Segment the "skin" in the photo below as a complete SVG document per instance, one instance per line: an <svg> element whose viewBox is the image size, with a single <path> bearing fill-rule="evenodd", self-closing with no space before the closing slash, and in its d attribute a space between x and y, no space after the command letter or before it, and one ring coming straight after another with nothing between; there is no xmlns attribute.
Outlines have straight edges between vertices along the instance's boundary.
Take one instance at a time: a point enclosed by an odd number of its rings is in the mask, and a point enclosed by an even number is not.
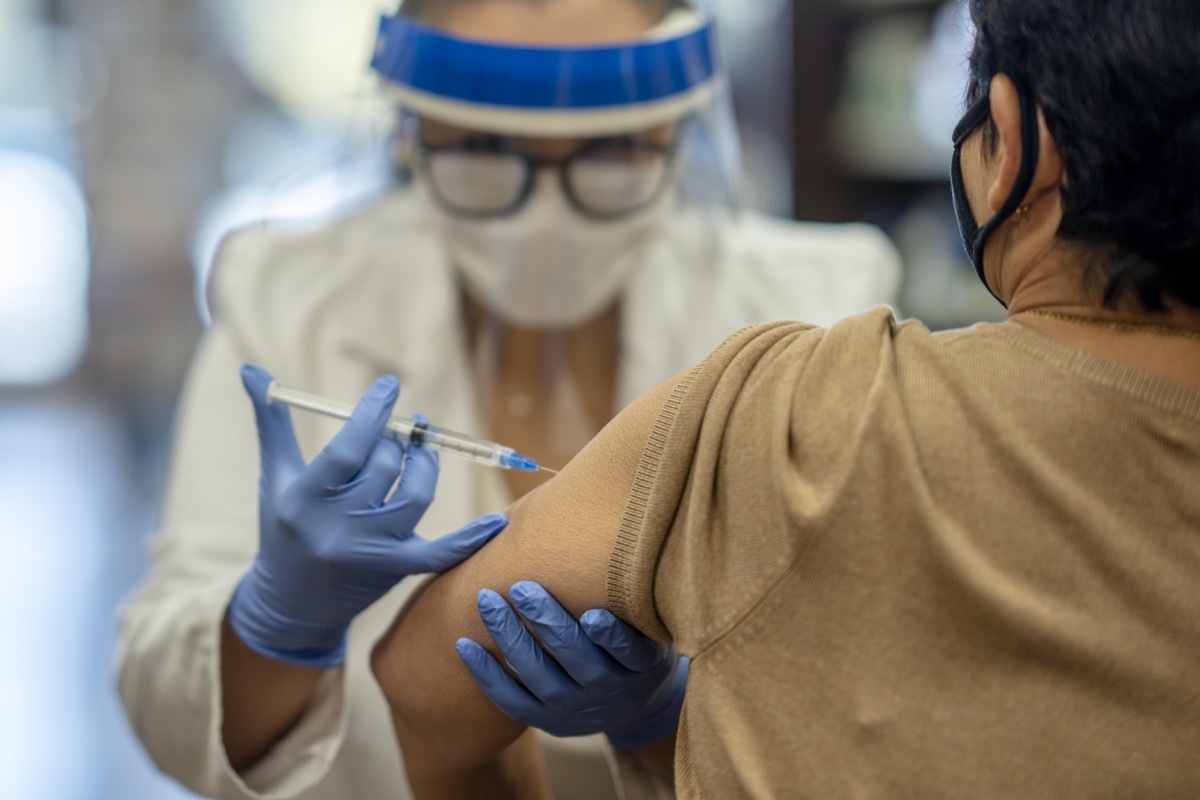
<svg viewBox="0 0 1200 800"><path fill-rule="evenodd" d="M553 418L553 400L544 389L546 368L543 362L552 335L564 361L556 368L565 370L575 386L586 388L580 397L592 435L601 429L614 413L617 365L619 357L619 314L615 307L565 333L549 334L541 330L523 329L502 323L476 302L464 295L462 299L468 339L474 348L480 347L481 335L491 336L489 357L495 372L480 379L479 393L488 400L483 405L483 413L492 438L533 457L541 464L560 471L584 442L569 441L545 422ZM546 482L552 476L545 472L531 473L506 471L503 476L513 497L519 497ZM505 399L522 395L529 400L528 407L517 411Z"/></svg>
<svg viewBox="0 0 1200 800"><path fill-rule="evenodd" d="M576 138L557 138L514 137L509 140L517 151L546 162L562 162L593 140ZM431 119L422 119L420 125L422 142L433 147L462 147L474 138L486 136L486 132L474 131L450 125ZM668 146L674 141L676 129L675 125L664 125L631 134L631 138L662 146Z"/></svg>
<svg viewBox="0 0 1200 800"><path fill-rule="evenodd" d="M246 646L233 630L226 617L222 625L220 662L222 681L222 737L228 760L235 771L244 771L258 761L268 749L290 731L300 719L322 676L324 671L281 663L260 655Z"/></svg>
<svg viewBox="0 0 1200 800"><path fill-rule="evenodd" d="M642 448L674 379L638 399L612 421L560 476L515 504L507 531L466 562L433 582L400 617L373 653L372 667L387 697L412 784L421 800L505 796L508 787L527 784L540 766L520 757L511 746L522 734L521 726L498 712L475 686L453 649L459 636L490 643L474 607L477 593L484 586L502 592L522 578L539 580L571 613L607 606L605 583L609 560ZM1060 342L1200 390L1200 341L1143 330L1132 332L1030 316L1034 309L1079 314L1106 320L1174 326L1200 332L1200 313L1182 309L1154 317L1132 306L1104 311L1099 293L1082 278L1090 255L1055 238L1062 215L1061 187L1067 179L1058 147L1042 120L1040 124L1040 166L1026 200L1031 210L1005 223L989 241L985 255L988 280L1011 305L1010 319ZM1020 162L1019 104L1011 80L1000 74L992 80L992 109L999 140L993 152L983 152L981 132L968 141L963 153L964 181L972 208L978 221L991 217L1013 190Z"/></svg>
<svg viewBox="0 0 1200 800"><path fill-rule="evenodd" d="M607 44L636 40L657 22L646 9L635 2L615 2L611 0L556 0L552 2L534 3L517 0L477 0L467 3L453 3L429 20L432 26L459 37L519 45L578 45Z"/></svg>
<svg viewBox="0 0 1200 800"><path fill-rule="evenodd" d="M551 404L540 365L551 344L566 356L563 365L581 391L586 415L592 426L588 436L599 430L614 414L619 313L615 305L572 330L551 332L519 329L502 324L463 296L464 323L473 344L486 324L488 334L496 338L497 385L481 387L481 395L488 399L483 411L492 439L506 442L551 468L563 465L572 454L561 452L550 424L537 424L551 415L537 413ZM294 728L302 717L324 672L275 662L250 650L225 622L221 633L222 738L230 764L239 772L251 767ZM478 0L454 4L428 22L443 30L464 37L523 44L596 44L637 39L658 21L636 3L607 0L557 0L540 5L517 0ZM531 155L557 161L578 149L584 140L527 139L521 144ZM472 133L426 120L422 132L432 144L455 144ZM531 474L506 474L510 492L517 498L547 480L547 473ZM521 393L531 400L533 413L515 419L505 398ZM646 140L668 143L675 131L666 127L637 134ZM536 748L522 744L511 752L520 755L522 746L531 751L517 761L537 761Z"/></svg>

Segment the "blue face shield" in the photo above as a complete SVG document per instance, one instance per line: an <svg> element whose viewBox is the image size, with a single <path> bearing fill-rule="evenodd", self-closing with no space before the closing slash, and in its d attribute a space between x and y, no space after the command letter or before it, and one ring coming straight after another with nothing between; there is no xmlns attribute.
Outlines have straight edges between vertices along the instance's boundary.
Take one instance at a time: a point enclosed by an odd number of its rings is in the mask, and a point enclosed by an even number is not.
<svg viewBox="0 0 1200 800"><path fill-rule="evenodd" d="M1013 191L995 215L981 226L976 221L968 200L961 165L961 151L964 143L990 116L990 95L987 90L967 110L952 134L954 149L951 167L951 181L952 199L962 240L969 258L980 280L1003 306L1008 307L987 282L984 267L984 249L989 236L1016 212L1033 182L1039 159L1037 107L1032 93L1022 81L1014 78L1020 106L1021 119L1022 159Z"/></svg>
<svg viewBox="0 0 1200 800"><path fill-rule="evenodd" d="M638 41L586 46L527 46L459 38L401 16L382 18L371 68L384 79L387 91L398 103L416 114L466 129L513 136L592 138L617 135L677 122L711 103L721 75L713 18L698 12L678 12Z"/></svg>

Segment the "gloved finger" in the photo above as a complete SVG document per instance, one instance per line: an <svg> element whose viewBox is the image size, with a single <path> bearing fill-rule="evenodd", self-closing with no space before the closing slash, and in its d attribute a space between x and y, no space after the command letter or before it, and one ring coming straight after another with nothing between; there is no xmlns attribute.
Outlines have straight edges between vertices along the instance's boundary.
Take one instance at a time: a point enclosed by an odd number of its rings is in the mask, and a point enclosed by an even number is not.
<svg viewBox="0 0 1200 800"><path fill-rule="evenodd" d="M539 711L544 705L518 682L512 679L499 663L482 646L470 639L459 639L456 643L456 651L479 687L492 703L505 714L527 725L536 726Z"/></svg>
<svg viewBox="0 0 1200 800"><path fill-rule="evenodd" d="M481 618L491 637L504 656L505 662L525 687L540 700L557 709L572 709L580 694L580 687L571 680L558 664L548 657L505 600L494 591L483 589L478 594L477 605Z"/></svg>
<svg viewBox="0 0 1200 800"><path fill-rule="evenodd" d="M304 460L295 437L288 406L282 403L271 403L267 398L268 390L274 379L268 371L257 365L247 364L242 366L240 373L244 387L251 400L254 409L260 452L262 475L267 478L278 473L282 468L298 472L303 469Z"/></svg>
<svg viewBox="0 0 1200 800"><path fill-rule="evenodd" d="M308 490L326 489L339 486L351 480L361 469L383 431L399 393L398 380L392 376L385 376L376 380L362 396L350 417L341 429L312 462L301 478L308 483Z"/></svg>
<svg viewBox="0 0 1200 800"><path fill-rule="evenodd" d="M564 609L539 583L521 580L510 588L509 595L519 613L530 623L541 642L542 648L551 655L575 682L585 687L607 690L610 684L620 681L621 676L615 673L616 664L586 636L584 630L572 615Z"/></svg>
<svg viewBox="0 0 1200 800"><path fill-rule="evenodd" d="M357 475L348 483L342 487L342 494L352 495L363 504L369 504L369 508L381 508L386 504L389 494L400 475L403 468L405 456L404 447L397 441L388 437L380 437Z"/></svg>
<svg viewBox="0 0 1200 800"><path fill-rule="evenodd" d="M614 659L627 669L639 673L649 672L663 663L671 653L670 645L657 642L621 620L607 610L594 609L586 612L580 617L580 625L590 640L604 649Z"/></svg>
<svg viewBox="0 0 1200 800"><path fill-rule="evenodd" d="M474 554L499 534L508 525L508 519L502 514L493 514L479 518L455 532L436 540L410 539L398 545L394 539L389 539L391 552L382 557L385 563L390 563L392 571L397 574L438 573L451 569Z"/></svg>
<svg viewBox="0 0 1200 800"><path fill-rule="evenodd" d="M388 523L402 527L406 524L401 520L406 519L409 533L434 499L440 470L438 453L428 448L409 445L404 449L405 455L398 482L382 513L392 520Z"/></svg>

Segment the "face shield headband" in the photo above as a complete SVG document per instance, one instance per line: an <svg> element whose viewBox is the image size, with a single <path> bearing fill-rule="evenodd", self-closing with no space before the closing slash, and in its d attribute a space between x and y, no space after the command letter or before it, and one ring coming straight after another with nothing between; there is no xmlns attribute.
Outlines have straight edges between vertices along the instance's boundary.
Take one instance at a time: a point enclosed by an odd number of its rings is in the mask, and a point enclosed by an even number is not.
<svg viewBox="0 0 1200 800"><path fill-rule="evenodd" d="M951 177L952 198L962 241L978 277L998 301L1007 308L1006 304L986 281L984 266L984 249L989 236L1016 212L1033 183L1039 158L1037 105L1032 92L1023 81L1012 77L1018 96L1021 118L1022 159L1012 192L995 215L981 226L977 224L967 198L961 163L963 143L990 118L990 88L968 108L953 132L954 153L952 158Z"/></svg>
<svg viewBox="0 0 1200 800"><path fill-rule="evenodd" d="M578 47L541 47L506 45L454 37L401 16L382 17L371 68L385 80L390 94L407 110L463 128L513 136L562 137L599 137L646 129L678 121L712 101L721 72L713 18L697 11L672 13L642 41L613 45Z"/></svg>

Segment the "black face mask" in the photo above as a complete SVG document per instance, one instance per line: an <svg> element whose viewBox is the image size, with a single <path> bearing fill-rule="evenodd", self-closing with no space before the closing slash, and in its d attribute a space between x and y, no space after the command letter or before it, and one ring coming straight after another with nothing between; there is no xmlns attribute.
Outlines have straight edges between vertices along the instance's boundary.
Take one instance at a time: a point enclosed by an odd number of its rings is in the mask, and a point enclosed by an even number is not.
<svg viewBox="0 0 1200 800"><path fill-rule="evenodd" d="M1033 182L1038 162L1038 128L1036 103L1032 94L1021 80L1013 79L1019 99L1021 118L1022 160L1012 193L995 215L981 226L977 224L967 198L961 165L962 143L990 117L990 99L987 91L969 107L955 129L953 135L954 150L951 167L951 184L952 198L962 241L978 277L1001 304L1007 306L987 283L984 270L984 249L988 237L1017 210Z"/></svg>

